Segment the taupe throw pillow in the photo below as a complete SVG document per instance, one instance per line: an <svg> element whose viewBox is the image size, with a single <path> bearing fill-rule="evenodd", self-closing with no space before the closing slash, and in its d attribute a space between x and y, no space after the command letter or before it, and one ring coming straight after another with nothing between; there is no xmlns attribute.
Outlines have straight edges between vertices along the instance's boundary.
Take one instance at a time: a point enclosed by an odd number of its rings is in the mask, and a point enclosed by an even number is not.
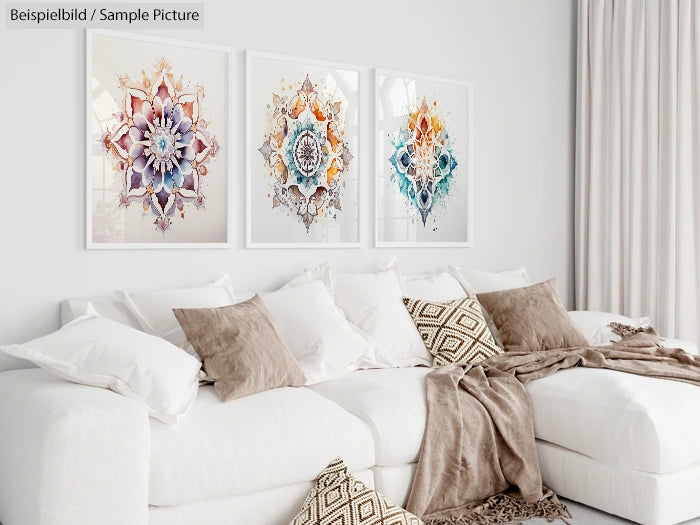
<svg viewBox="0 0 700 525"><path fill-rule="evenodd" d="M438 367L453 363L473 364L503 351L495 342L483 316L481 306L475 297L461 299L445 302L431 301L404 297L403 301L417 328L426 347L434 357L433 366Z"/></svg>
<svg viewBox="0 0 700 525"><path fill-rule="evenodd" d="M423 525L418 517L391 503L379 493L365 486L362 482L351 475L342 459L338 458L322 471L299 512L289 525Z"/></svg>
<svg viewBox="0 0 700 525"><path fill-rule="evenodd" d="M227 401L269 389L287 386L302 386L305 382L305 376L289 349L276 330L269 312L260 297L256 295L249 300L233 305L216 308L186 309L173 309L174 313L188 340L202 360L204 370L214 381L214 388L222 401Z"/></svg>
<svg viewBox="0 0 700 525"><path fill-rule="evenodd" d="M477 294L478 300L490 314L499 332L505 351L528 352L543 350L585 346L589 343L570 318L559 297L556 279L550 280L527 287L487 293Z"/></svg>

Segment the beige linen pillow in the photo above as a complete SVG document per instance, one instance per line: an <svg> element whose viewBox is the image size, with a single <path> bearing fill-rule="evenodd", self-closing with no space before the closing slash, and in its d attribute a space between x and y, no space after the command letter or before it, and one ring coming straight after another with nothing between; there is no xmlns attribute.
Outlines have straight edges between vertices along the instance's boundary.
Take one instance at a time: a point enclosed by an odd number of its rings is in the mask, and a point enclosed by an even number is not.
<svg viewBox="0 0 700 525"><path fill-rule="evenodd" d="M478 300L490 314L499 332L505 351L524 352L574 347L587 346L587 340L570 318L559 297L556 279L551 280L526 287L487 293L477 294Z"/></svg>
<svg viewBox="0 0 700 525"><path fill-rule="evenodd" d="M302 386L306 380L303 372L274 326L271 316L260 297L256 295L251 299L237 304L215 308L187 309L173 309L175 316L203 363L204 370L214 381L214 388L222 401L227 401L270 389L287 386Z"/></svg>
<svg viewBox="0 0 700 525"><path fill-rule="evenodd" d="M416 326L427 348L434 357L432 367L438 367L453 363L473 364L502 352L501 348L496 344L482 314L481 306L476 298L466 298L445 302L440 302L404 297L403 301Z"/></svg>
<svg viewBox="0 0 700 525"><path fill-rule="evenodd" d="M382 495L366 486L350 474L342 459L338 458L329 464L320 474L296 517L292 521L290 525L342 524L347 525L422 525L423 523L418 517L391 503Z"/></svg>

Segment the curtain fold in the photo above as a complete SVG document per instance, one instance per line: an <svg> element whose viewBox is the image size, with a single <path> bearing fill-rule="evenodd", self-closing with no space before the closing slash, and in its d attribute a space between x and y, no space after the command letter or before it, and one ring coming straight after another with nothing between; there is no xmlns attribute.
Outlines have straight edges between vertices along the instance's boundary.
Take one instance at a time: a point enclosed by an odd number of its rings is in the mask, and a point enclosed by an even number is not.
<svg viewBox="0 0 700 525"><path fill-rule="evenodd" d="M700 343L700 102L700 3L696 0L579 0L578 20L575 251L576 304L579 309L610 311L633 316L651 315L660 333Z"/></svg>

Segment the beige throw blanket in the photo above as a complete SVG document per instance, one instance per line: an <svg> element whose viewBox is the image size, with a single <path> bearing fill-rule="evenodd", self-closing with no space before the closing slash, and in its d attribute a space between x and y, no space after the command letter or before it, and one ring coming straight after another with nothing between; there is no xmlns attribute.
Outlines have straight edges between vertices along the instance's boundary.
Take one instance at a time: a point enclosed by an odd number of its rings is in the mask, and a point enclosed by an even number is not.
<svg viewBox="0 0 700 525"><path fill-rule="evenodd" d="M536 452L531 407L524 384L563 369L575 367L603 368L652 377L682 381L700 386L700 358L679 350L654 347L634 348L620 345L612 347L590 347L544 351L531 353L506 353L495 356L477 365L450 365L434 371L426 377L428 418L416 474L407 505L409 511L423 518L426 525L487 524L509 523L514 520L541 517L551 520L568 516L567 508L559 502L553 492L543 486Z"/></svg>

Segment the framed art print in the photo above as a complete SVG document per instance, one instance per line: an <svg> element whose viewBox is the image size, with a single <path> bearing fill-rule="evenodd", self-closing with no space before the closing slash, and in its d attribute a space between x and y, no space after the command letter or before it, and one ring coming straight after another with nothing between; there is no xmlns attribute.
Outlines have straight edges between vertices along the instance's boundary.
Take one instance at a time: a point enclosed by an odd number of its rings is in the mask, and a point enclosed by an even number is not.
<svg viewBox="0 0 700 525"><path fill-rule="evenodd" d="M86 56L87 132L86 164L87 168L87 248L178 248L226 247L228 242L229 173L230 51L224 48L104 31L88 31Z"/></svg>
<svg viewBox="0 0 700 525"><path fill-rule="evenodd" d="M360 204L358 166L360 95L360 71L354 67L247 51L247 247L333 247L360 246Z"/></svg>
<svg viewBox="0 0 700 525"><path fill-rule="evenodd" d="M387 71L375 70L375 121L376 185L375 246L412 247L469 247L472 241L473 116L473 87L469 82L441 79Z"/></svg>

